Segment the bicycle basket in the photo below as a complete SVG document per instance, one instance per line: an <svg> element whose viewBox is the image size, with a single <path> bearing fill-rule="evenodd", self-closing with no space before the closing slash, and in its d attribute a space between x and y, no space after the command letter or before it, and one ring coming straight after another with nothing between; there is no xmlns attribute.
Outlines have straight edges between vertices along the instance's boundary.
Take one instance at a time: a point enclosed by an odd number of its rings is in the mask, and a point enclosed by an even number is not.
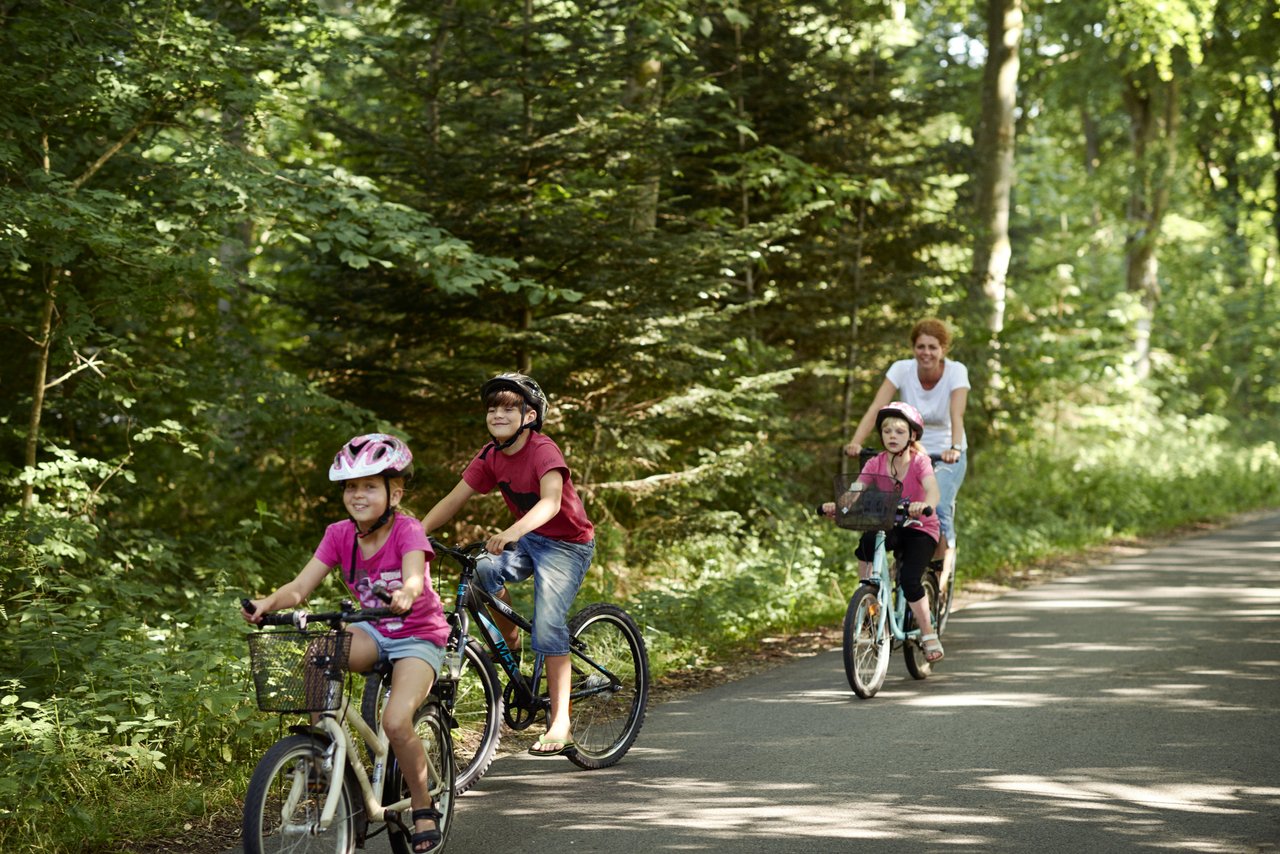
<svg viewBox="0 0 1280 854"><path fill-rule="evenodd" d="M322 632L285 631L256 633L248 636L252 672L258 706L261 711L276 713L304 713L336 710L341 705L344 679L351 643L351 635L347 632Z"/></svg>
<svg viewBox="0 0 1280 854"><path fill-rule="evenodd" d="M850 473L838 475L834 478L835 496L835 520L838 526L846 529L863 531L888 530L893 527L902 488L901 484L888 475Z"/></svg>

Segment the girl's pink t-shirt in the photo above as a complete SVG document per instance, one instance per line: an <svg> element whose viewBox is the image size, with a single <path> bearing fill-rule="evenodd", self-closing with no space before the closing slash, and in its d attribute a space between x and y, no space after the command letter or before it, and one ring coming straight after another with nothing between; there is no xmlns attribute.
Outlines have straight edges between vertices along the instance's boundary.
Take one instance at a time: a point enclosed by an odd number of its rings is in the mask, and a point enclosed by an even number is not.
<svg viewBox="0 0 1280 854"><path fill-rule="evenodd" d="M918 453L912 449L908 469L902 483L902 497L911 501L926 501L926 496L922 481L927 477L933 475L933 467L928 455ZM916 528L926 533L936 541L940 535L940 527L936 510L933 514L915 519L910 519L904 524L903 529ZM891 478L888 452L882 452L869 460L862 470L861 475L878 475Z"/></svg>
<svg viewBox="0 0 1280 854"><path fill-rule="evenodd" d="M439 596L432 587L429 562L435 556L418 519L397 513L391 521L391 533L376 554L366 560L357 547L354 574L350 565L356 531L355 522L348 520L329 525L314 557L329 566L338 568L344 581L362 608L385 608L385 603L374 594L374 586L380 582L389 593L403 587L403 557L413 551L423 551L428 562L425 571L424 588L407 613L377 620L373 625L386 637L395 639L413 637L444 646L450 631Z"/></svg>

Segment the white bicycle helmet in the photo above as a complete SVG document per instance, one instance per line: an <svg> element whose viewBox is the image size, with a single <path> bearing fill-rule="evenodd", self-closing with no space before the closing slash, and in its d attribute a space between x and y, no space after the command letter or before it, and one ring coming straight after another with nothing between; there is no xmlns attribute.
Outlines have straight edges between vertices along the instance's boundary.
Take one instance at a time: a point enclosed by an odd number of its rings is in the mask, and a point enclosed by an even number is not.
<svg viewBox="0 0 1280 854"><path fill-rule="evenodd" d="M329 471L329 481L344 481L368 476L383 475L390 477L412 477L412 452L400 439L384 433L372 433L355 437L348 441L335 456Z"/></svg>

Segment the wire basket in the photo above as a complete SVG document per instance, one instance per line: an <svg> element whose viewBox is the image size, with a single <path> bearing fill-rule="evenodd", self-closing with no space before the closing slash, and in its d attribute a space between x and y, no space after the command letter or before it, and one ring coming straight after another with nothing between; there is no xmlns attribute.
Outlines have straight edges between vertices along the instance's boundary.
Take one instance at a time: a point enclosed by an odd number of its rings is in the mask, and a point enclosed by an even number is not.
<svg viewBox="0 0 1280 854"><path fill-rule="evenodd" d="M284 631L255 633L248 636L252 674L259 709L264 712L281 713L301 713L338 710L342 702L343 685L352 637L349 632L324 632Z"/></svg>
<svg viewBox="0 0 1280 854"><path fill-rule="evenodd" d="M851 473L838 475L834 478L835 498L835 521L839 528L862 531L888 530L893 528L903 485L888 475Z"/></svg>

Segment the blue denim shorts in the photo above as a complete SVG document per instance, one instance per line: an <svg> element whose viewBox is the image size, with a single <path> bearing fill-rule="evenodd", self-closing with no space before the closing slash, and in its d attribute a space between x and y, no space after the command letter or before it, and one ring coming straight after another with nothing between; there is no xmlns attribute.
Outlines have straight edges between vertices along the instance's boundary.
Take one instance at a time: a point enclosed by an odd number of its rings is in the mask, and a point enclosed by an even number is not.
<svg viewBox="0 0 1280 854"><path fill-rule="evenodd" d="M958 460L950 464L942 462L935 463L934 472L940 495L937 511L942 536L950 547L954 547L956 543L956 531L955 516L956 496L967 472L967 451L962 451Z"/></svg>
<svg viewBox="0 0 1280 854"><path fill-rule="evenodd" d="M496 555L482 556L477 567L477 578L482 589L496 595L507 583L524 580L532 576L534 580L534 605L531 647L535 653L547 656L567 655L570 651L567 624L570 609L586 574L594 552L594 541L583 544L567 542L529 533L516 542L515 548Z"/></svg>
<svg viewBox="0 0 1280 854"><path fill-rule="evenodd" d="M352 623L348 628L361 630L370 636L378 649L379 662L393 662L405 658L417 658L427 662L436 674L440 673L444 658L445 650L432 642L413 637L392 639L385 636L369 622Z"/></svg>

